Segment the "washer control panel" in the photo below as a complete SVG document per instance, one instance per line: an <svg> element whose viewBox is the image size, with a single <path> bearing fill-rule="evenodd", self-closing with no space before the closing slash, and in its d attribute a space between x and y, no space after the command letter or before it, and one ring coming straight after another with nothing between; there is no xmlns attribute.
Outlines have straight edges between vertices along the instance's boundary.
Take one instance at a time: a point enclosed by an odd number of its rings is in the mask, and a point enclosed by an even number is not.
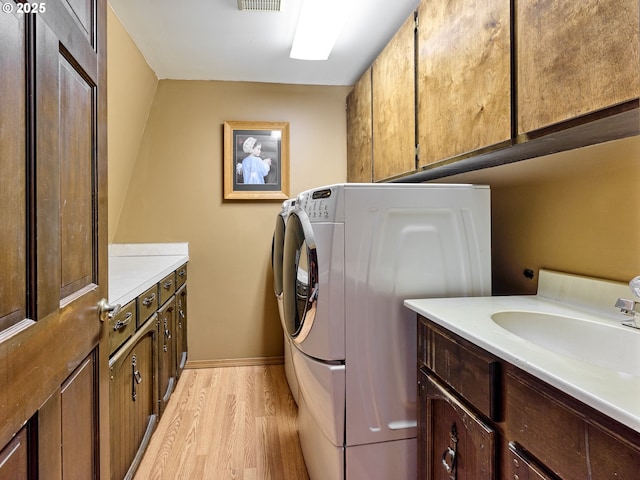
<svg viewBox="0 0 640 480"><path fill-rule="evenodd" d="M311 221L329 221L334 220L338 198L337 189L334 187L327 187L314 190L307 191L298 195L296 202L296 206L304 210Z"/></svg>

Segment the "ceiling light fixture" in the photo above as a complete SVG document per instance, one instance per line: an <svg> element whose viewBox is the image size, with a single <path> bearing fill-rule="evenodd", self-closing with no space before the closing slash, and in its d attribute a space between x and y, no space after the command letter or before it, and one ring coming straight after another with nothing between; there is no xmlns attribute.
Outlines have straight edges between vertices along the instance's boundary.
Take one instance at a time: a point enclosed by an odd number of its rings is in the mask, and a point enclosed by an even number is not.
<svg viewBox="0 0 640 480"><path fill-rule="evenodd" d="M350 10L351 0L304 0L298 21L290 54L290 58L306 60L327 60L343 28Z"/></svg>

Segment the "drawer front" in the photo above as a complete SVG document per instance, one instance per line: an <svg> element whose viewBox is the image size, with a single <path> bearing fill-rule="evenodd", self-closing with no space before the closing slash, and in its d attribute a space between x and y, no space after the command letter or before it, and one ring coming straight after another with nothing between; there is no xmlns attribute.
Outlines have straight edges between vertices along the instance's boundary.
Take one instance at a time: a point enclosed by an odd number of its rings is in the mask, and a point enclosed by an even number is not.
<svg viewBox="0 0 640 480"><path fill-rule="evenodd" d="M118 349L135 331L137 322L136 307L136 301L132 300L123 307L118 314L109 320L109 351L110 355Z"/></svg>
<svg viewBox="0 0 640 480"><path fill-rule="evenodd" d="M609 429L614 424L610 419L602 418L598 421L597 412L588 411L588 407L514 367L508 366L505 373L505 435L508 440L523 446L533 456L558 477L566 479L600 479L609 478L636 479L640 470L640 436L633 432L618 433ZM611 426L604 426L607 421Z"/></svg>
<svg viewBox="0 0 640 480"><path fill-rule="evenodd" d="M184 264L184 265L178 268L175 273L176 273L176 290L178 289L186 282L187 278L187 264Z"/></svg>
<svg viewBox="0 0 640 480"><path fill-rule="evenodd" d="M165 302L170 299L175 292L176 288L175 275L174 271L159 282L160 305L164 305Z"/></svg>
<svg viewBox="0 0 640 480"><path fill-rule="evenodd" d="M492 420L497 421L501 420L499 396L500 388L500 364L497 358L466 341L446 331L424 318L420 317L418 333L418 350L422 350L421 362L454 390L458 392L483 414Z"/></svg>
<svg viewBox="0 0 640 480"><path fill-rule="evenodd" d="M137 297L138 304L138 327L144 324L146 320L152 316L157 311L159 303L158 302L158 285L156 284Z"/></svg>

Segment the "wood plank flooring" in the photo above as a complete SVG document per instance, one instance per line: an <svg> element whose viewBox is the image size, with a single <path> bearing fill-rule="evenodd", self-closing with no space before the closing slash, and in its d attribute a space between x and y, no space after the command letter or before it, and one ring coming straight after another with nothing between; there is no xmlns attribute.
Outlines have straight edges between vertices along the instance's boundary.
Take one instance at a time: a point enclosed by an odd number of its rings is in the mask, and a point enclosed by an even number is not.
<svg viewBox="0 0 640 480"><path fill-rule="evenodd" d="M135 480L183 479L196 480L206 479L219 480L309 480L300 448L296 427L297 408L288 388L283 365L267 365L184 370L168 406L161 419L135 476Z"/></svg>

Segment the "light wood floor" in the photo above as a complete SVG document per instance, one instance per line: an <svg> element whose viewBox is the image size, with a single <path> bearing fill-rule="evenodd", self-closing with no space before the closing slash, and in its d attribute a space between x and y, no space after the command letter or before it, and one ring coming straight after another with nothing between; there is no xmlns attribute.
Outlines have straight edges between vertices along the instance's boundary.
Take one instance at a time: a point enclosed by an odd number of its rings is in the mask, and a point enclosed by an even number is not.
<svg viewBox="0 0 640 480"><path fill-rule="evenodd" d="M296 429L297 407L288 389L283 365L267 365L184 370L169 404L162 417L136 474L135 480L177 479L202 480L206 479L223 480L229 479L250 480L309 480L303 460Z"/></svg>

